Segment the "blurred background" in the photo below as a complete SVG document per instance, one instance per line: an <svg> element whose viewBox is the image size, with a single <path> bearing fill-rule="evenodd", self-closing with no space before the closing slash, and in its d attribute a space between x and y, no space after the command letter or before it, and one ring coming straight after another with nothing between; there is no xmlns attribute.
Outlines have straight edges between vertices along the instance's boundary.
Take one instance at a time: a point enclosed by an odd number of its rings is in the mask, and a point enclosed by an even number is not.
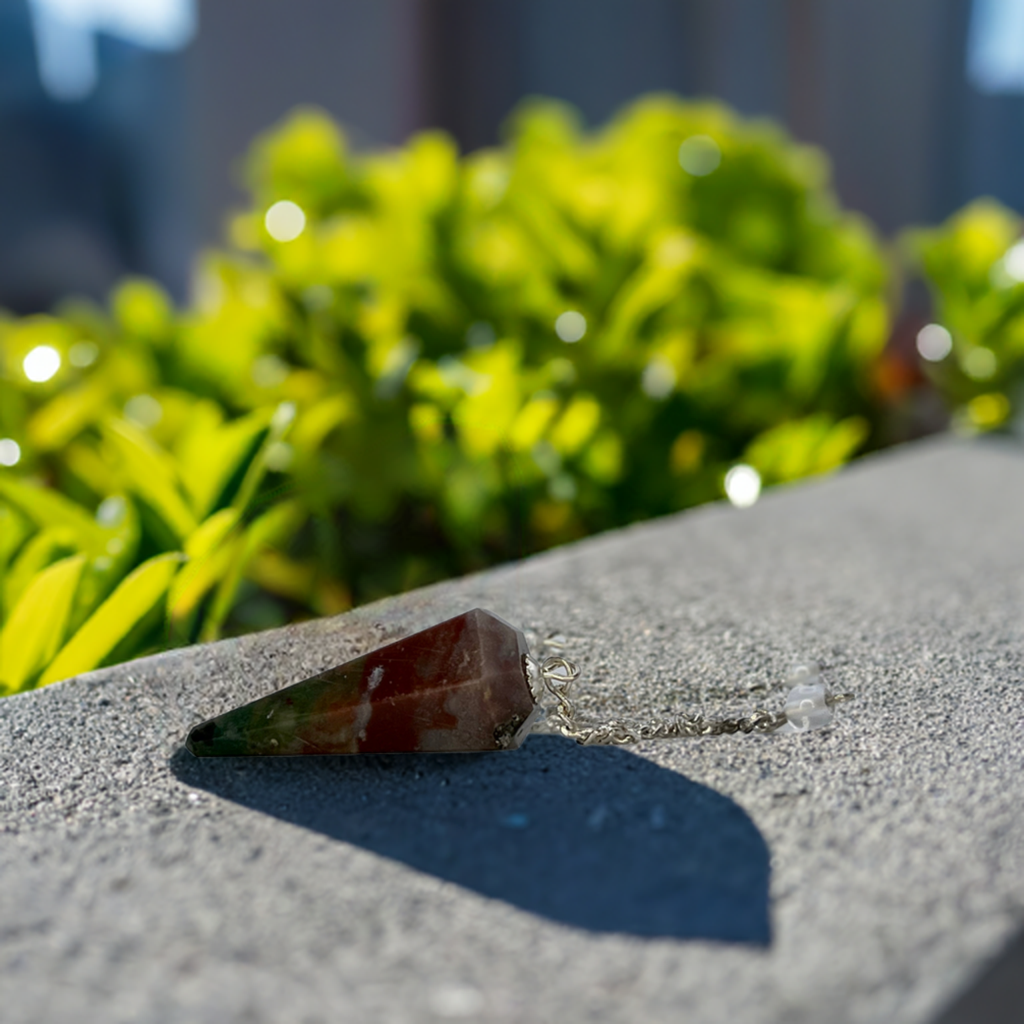
<svg viewBox="0 0 1024 1024"><path fill-rule="evenodd" d="M243 203L237 183L239 161L253 137L301 103L321 106L345 124L359 149L398 144L416 129L436 125L451 132L465 152L499 140L504 119L522 97L538 94L569 100L595 125L636 96L654 90L721 98L744 115L772 117L831 155L841 203L867 215L887 237L909 224L937 223L974 196L991 195L1019 212L1024 204L1024 4L1012 0L571 0L0 0L0 305L22 314L44 309L71 292L101 298L126 271L151 275L184 300L194 253L222 238L226 214Z"/></svg>
<svg viewBox="0 0 1024 1024"><path fill-rule="evenodd" d="M856 456L935 431L1024 433L1024 0L21 0L0 0L0 696L156 650L317 616L712 500L747 508L767 489L835 470Z"/></svg>

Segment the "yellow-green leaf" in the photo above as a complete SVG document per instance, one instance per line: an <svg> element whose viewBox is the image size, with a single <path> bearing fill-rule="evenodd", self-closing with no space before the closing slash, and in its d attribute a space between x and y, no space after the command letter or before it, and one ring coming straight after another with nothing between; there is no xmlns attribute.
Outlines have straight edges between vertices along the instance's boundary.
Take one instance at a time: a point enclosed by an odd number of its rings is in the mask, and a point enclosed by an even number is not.
<svg viewBox="0 0 1024 1024"><path fill-rule="evenodd" d="M169 615L174 623L179 623L193 612L203 597L227 571L234 546L228 539L239 519L239 513L233 509L224 509L212 516L198 528L188 540L185 549L190 560L177 575L170 589L168 600Z"/></svg>
<svg viewBox="0 0 1024 1024"><path fill-rule="evenodd" d="M105 437L119 458L125 474L124 484L147 503L161 518L179 539L184 539L197 527L196 519L181 493L177 473L173 459L153 442L143 431L124 421L109 421L105 427Z"/></svg>
<svg viewBox="0 0 1024 1024"><path fill-rule="evenodd" d="M81 439L72 442L62 449L61 456L69 471L97 495L115 493L124 489L115 467L102 457L92 442L87 443Z"/></svg>
<svg viewBox="0 0 1024 1024"><path fill-rule="evenodd" d="M298 562L275 550L267 549L257 554L251 562L247 575L264 590L300 602L309 601L317 576L317 566L313 561Z"/></svg>
<svg viewBox="0 0 1024 1024"><path fill-rule="evenodd" d="M107 541L107 534L88 512L79 505L59 493L40 486L33 486L0 473L0 496L42 528L55 527L70 529L77 545L85 552L101 553Z"/></svg>
<svg viewBox="0 0 1024 1024"><path fill-rule="evenodd" d="M69 632L77 630L135 564L140 538L140 523L133 502L115 494L105 500L98 514L109 532L105 553L91 559L84 571L77 591L69 625Z"/></svg>
<svg viewBox="0 0 1024 1024"><path fill-rule="evenodd" d="M73 530L57 527L40 531L25 544L4 576L1 596L0 622L3 618L3 612L14 608L25 591L44 569L61 558L76 553Z"/></svg>
<svg viewBox="0 0 1024 1024"><path fill-rule="evenodd" d="M54 397L33 416L28 426L29 438L38 449L49 451L64 447L78 434L97 419L109 400L110 387L106 378L97 375L77 386Z"/></svg>
<svg viewBox="0 0 1024 1024"><path fill-rule="evenodd" d="M600 422L601 408L597 400L588 395L577 395L571 401L550 434L551 443L560 454L571 455L579 451L595 432Z"/></svg>
<svg viewBox="0 0 1024 1024"><path fill-rule="evenodd" d="M204 514L214 507L230 479L242 476L247 463L256 453L261 434L269 427L272 416L272 410L263 409L231 423L206 432L188 446L188 470L185 484L199 513Z"/></svg>
<svg viewBox="0 0 1024 1024"><path fill-rule="evenodd" d="M131 630L138 623L163 599L183 557L180 551L156 556L143 563L124 580L73 636L43 673L40 686L89 671L101 664L103 660Z"/></svg>
<svg viewBox="0 0 1024 1024"><path fill-rule="evenodd" d="M213 606L206 617L201 633L201 639L208 641L217 638L235 600L239 585L253 558L261 551L296 529L302 519L303 511L297 502L285 502L271 509L253 522L242 536L238 538L232 551L229 571L222 577L213 601Z"/></svg>
<svg viewBox="0 0 1024 1024"><path fill-rule="evenodd" d="M6 566L10 559L18 550L27 537L33 532L31 527L26 518L8 505L0 503L0 571L4 571Z"/></svg>
<svg viewBox="0 0 1024 1024"><path fill-rule="evenodd" d="M41 572L27 588L0 633L0 685L12 690L18 690L31 680L34 674L53 657L63 638L74 594L86 559L80 554L55 563Z"/></svg>
<svg viewBox="0 0 1024 1024"><path fill-rule="evenodd" d="M296 406L290 402L282 402L275 409L269 421L269 430L255 457L251 459L239 488L232 502L233 507L244 511L252 500L266 471L268 454L284 437L289 431L296 414Z"/></svg>
<svg viewBox="0 0 1024 1024"><path fill-rule="evenodd" d="M200 525L187 540L184 549L190 559L197 559L205 557L221 545L227 536L240 519L240 513L235 509L228 508L220 511L211 516Z"/></svg>
<svg viewBox="0 0 1024 1024"><path fill-rule="evenodd" d="M300 450L309 452L317 450L331 431L341 424L354 419L358 416L358 406L353 396L348 393L335 393L320 401L305 411L298 420L292 433L292 443Z"/></svg>

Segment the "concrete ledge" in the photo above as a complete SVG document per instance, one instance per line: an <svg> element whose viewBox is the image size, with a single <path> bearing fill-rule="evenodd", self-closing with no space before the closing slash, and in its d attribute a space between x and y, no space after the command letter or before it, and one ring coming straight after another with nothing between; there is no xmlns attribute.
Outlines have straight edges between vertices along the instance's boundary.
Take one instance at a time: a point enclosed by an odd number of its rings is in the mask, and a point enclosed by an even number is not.
<svg viewBox="0 0 1024 1024"><path fill-rule="evenodd" d="M339 618L157 656L0 701L0 972L4 1021L189 1022L568 1021L927 1022L942 1014L1024 922L1024 452L1008 445L937 440L867 459L835 478L771 493L748 512L717 505L590 540L519 564L369 606ZM582 667L583 715L643 715L673 707L734 711L781 703L785 670L796 658L817 658L836 687L856 692L831 729L810 735L703 739L619 749L582 749L556 736L535 736L518 753L478 756L196 761L180 749L191 724L393 638L479 604L528 629L536 645L556 632Z"/></svg>

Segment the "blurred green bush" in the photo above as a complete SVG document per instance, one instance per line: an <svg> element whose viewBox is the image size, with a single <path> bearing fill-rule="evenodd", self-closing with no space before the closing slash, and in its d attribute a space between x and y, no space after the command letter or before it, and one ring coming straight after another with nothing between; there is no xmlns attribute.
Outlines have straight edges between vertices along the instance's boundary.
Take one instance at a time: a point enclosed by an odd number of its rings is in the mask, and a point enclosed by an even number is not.
<svg viewBox="0 0 1024 1024"><path fill-rule="evenodd" d="M918 342L926 374L940 391L953 415L954 427L965 432L1005 429L1020 417L1024 393L1024 247L1021 241L1022 218L988 198L969 204L938 228L908 232L903 241L912 266L923 274L931 288L937 322L946 333L930 325Z"/></svg>
<svg viewBox="0 0 1024 1024"><path fill-rule="evenodd" d="M327 116L305 109L256 142L246 165L253 207L230 223L231 248L200 261L192 305L177 312L155 284L128 280L105 309L70 301L54 314L0 322L0 461L17 462L0 471L0 575L3 579L0 685L15 691L159 648L319 614L538 550L570 539L720 497L728 468L747 462L768 485L831 470L877 439L880 406L873 377L889 332L886 260L865 224L835 207L822 157L766 124L743 123L722 107L655 97L642 100L596 134L583 133L572 111L555 103L529 103L514 117L505 146L460 157L446 135L426 132L395 152L355 156Z"/></svg>

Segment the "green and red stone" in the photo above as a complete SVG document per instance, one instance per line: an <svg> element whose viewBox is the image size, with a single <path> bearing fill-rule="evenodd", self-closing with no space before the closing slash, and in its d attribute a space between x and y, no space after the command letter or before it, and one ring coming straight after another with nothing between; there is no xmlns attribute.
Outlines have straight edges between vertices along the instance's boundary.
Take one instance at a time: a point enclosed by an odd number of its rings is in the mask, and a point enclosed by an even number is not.
<svg viewBox="0 0 1024 1024"><path fill-rule="evenodd" d="M522 633L488 611L475 609L226 713L192 728L185 745L195 756L292 755L418 752L467 752L514 749L525 739L538 713L527 671L528 646Z"/></svg>

